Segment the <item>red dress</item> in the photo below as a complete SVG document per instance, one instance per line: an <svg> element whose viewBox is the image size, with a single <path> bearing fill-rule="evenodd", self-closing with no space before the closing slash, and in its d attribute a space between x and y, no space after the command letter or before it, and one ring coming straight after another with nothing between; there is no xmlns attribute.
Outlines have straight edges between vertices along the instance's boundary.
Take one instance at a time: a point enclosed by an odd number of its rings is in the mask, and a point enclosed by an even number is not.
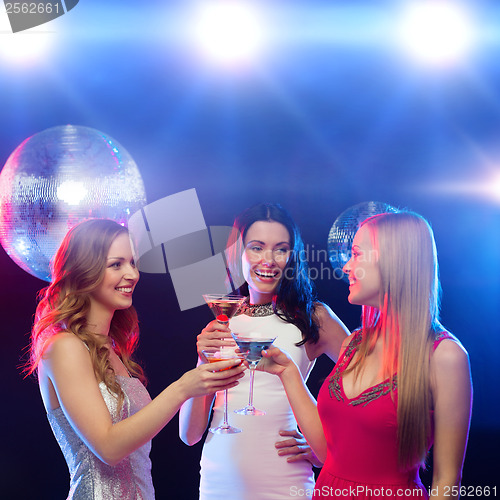
<svg viewBox="0 0 500 500"><path fill-rule="evenodd" d="M343 498L356 500L371 499L377 500L409 498L426 499L429 495L420 480L418 467L406 472L401 472L398 467L397 424L397 387L392 398L389 379L364 391L355 398L349 399L343 389L342 374L352 360L361 340L361 331L357 331L341 358L330 375L323 384L318 395L317 405L327 442L327 458L315 486L313 498ZM434 350L443 338L453 338L446 332L441 332L434 344Z"/></svg>

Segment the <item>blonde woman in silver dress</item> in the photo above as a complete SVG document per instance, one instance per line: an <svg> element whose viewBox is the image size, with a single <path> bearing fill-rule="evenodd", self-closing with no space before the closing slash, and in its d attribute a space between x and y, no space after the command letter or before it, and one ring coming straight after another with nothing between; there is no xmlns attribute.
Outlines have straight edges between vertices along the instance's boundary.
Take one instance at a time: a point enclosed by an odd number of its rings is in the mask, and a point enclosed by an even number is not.
<svg viewBox="0 0 500 500"><path fill-rule="evenodd" d="M42 397L50 424L67 462L70 474L70 488L68 499L101 500L154 499L149 453L152 439L172 418L185 400L236 386L244 369L231 360L222 361L208 369L206 364L186 373L152 400L146 390L143 369L131 359L139 338L137 315L132 305L132 296L139 277L133 257L127 230L114 221L97 219L83 222L70 230L55 256L52 283L42 291L32 332L31 359L27 369L29 373L37 373ZM213 372L214 368L231 368L225 371Z"/></svg>

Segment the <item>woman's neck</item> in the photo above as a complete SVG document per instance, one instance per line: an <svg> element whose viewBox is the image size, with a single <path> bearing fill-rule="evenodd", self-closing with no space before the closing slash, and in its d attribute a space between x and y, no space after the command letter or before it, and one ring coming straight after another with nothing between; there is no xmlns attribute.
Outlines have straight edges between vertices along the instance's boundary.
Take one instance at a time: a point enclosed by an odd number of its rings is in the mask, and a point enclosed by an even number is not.
<svg viewBox="0 0 500 500"><path fill-rule="evenodd" d="M109 335L110 326L112 318L114 313L109 311L94 307L91 307L89 314L87 316L87 323L88 327L93 333L103 335Z"/></svg>
<svg viewBox="0 0 500 500"><path fill-rule="evenodd" d="M259 305L271 303L273 299L273 294L265 294L256 292L250 289L249 294L249 303L252 305Z"/></svg>

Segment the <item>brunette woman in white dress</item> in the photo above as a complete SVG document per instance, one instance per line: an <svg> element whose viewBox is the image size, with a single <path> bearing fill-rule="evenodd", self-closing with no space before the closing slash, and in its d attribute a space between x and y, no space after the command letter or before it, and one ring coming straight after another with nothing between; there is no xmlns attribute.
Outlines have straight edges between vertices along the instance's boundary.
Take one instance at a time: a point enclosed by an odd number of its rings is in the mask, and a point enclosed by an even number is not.
<svg viewBox="0 0 500 500"><path fill-rule="evenodd" d="M240 292L248 298L242 313L232 318L227 328L216 321L210 322L198 337L197 347L200 367L206 363L201 350L208 349L215 350L223 346L236 346L230 337L230 331L243 333L254 331L276 337L274 344L288 352L300 369L302 375L306 380L316 360L321 354L327 354L333 361L337 360L342 343L349 332L327 305L315 301L312 283L309 276L303 243L298 229L287 211L277 204L259 204L248 209L235 219L234 227L241 236L242 248L230 266L234 278L240 268L246 282ZM230 424L242 429L241 433L229 435L208 434L202 451L201 466L200 500L219 500L227 495L236 500L280 500L295 497L301 492L314 487L313 465L321 465L301 435L281 383L277 377L259 372L255 376L254 395L255 406L267 413L262 416L237 415L233 410L244 407L248 403L249 377L245 376L237 387L230 389L228 399ZM223 421L222 393L190 399L182 406L180 414L180 437L186 444L193 445L202 438L208 425L212 408L213 414L210 426L215 427Z"/></svg>

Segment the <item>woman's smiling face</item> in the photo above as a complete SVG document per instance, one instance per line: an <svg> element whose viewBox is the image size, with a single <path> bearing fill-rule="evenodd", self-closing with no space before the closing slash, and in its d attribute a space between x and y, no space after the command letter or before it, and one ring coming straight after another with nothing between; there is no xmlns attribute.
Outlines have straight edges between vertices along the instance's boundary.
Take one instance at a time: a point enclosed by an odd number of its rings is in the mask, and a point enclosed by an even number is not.
<svg viewBox="0 0 500 500"><path fill-rule="evenodd" d="M349 281L349 294L348 299L351 304L364 305L380 308L381 290L382 289L380 271L378 265L378 252L374 247L369 226L364 224L357 232L353 240L351 257L342 270L348 275Z"/></svg>
<svg viewBox="0 0 500 500"><path fill-rule="evenodd" d="M257 221L250 226L246 234L244 242L244 252L242 256L242 265L244 277L249 286L250 300L251 304L262 304L271 302L288 261L291 251L290 235L287 229L283 224L273 221Z"/></svg>

